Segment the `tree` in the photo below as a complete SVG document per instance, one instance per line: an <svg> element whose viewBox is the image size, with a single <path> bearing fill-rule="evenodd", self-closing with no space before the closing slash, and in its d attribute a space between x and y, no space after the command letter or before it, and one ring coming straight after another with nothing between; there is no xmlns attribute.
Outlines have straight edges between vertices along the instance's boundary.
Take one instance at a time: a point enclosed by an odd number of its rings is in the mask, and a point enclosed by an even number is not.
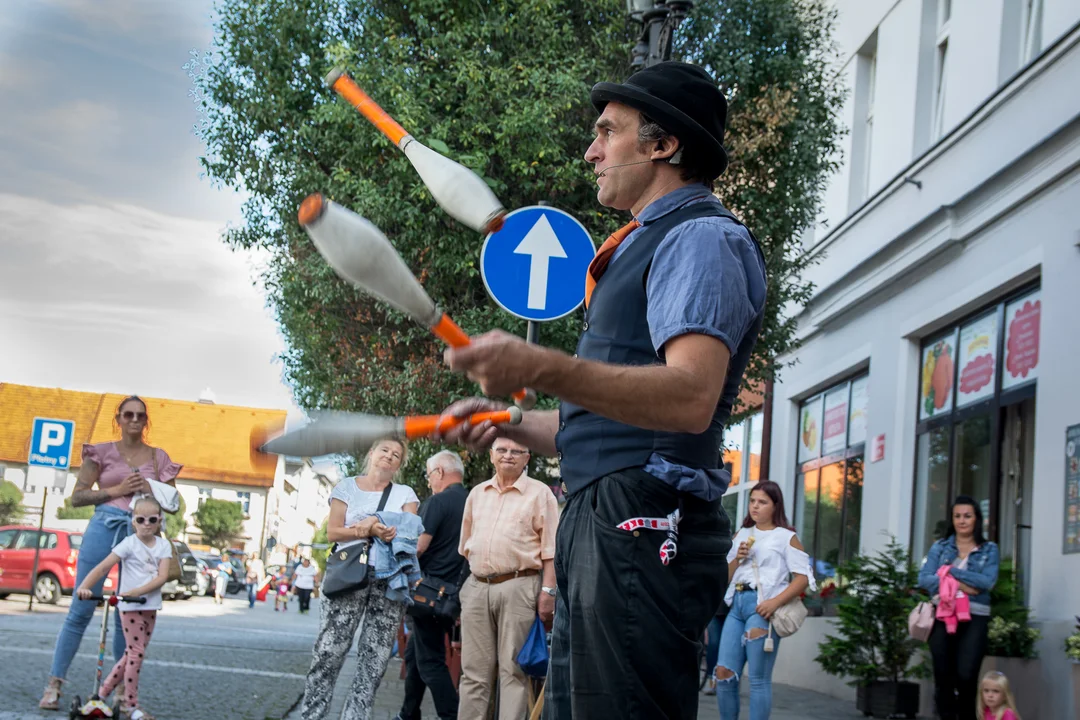
<svg viewBox="0 0 1080 720"><path fill-rule="evenodd" d="M311 541L313 545L318 544L329 545L328 534L328 519L326 519L315 532ZM326 562L328 553L328 549L320 549L312 548L312 559L319 568L320 574L325 574Z"/></svg>
<svg viewBox="0 0 1080 720"><path fill-rule="evenodd" d="M67 497L61 507L57 509L57 518L63 520L89 520L93 515L96 510L96 506L89 505L87 506L73 506L71 498Z"/></svg>
<svg viewBox="0 0 1080 720"><path fill-rule="evenodd" d="M7 525L16 524L22 521L25 510L22 504L24 496L21 490L12 482L0 479L0 525Z"/></svg>
<svg viewBox="0 0 1080 720"><path fill-rule="evenodd" d="M165 513L165 534L170 539L175 539L187 529L186 510L186 504L182 495L179 495L180 504L177 513L173 514Z"/></svg>
<svg viewBox="0 0 1080 720"><path fill-rule="evenodd" d="M626 220L597 204L591 167L582 160L596 114L587 97L592 83L626 77L634 33L621 0L500 0L489 2L358 0L221 0L212 53L196 56L187 66L203 118L198 131L207 148L202 164L211 180L246 192L245 223L226 232L225 241L234 248L261 248L270 254L262 278L286 340L285 373L300 407L354 410L386 414L438 411L453 399L477 392L473 383L442 368L440 347L424 329L338 280L297 225L295 211L304 196L316 190L363 214L386 233L432 296L470 333L501 327L522 335L525 324L507 315L488 298L478 271L480 239L439 211L404 156L321 83L322 76L336 63L343 63L363 88L423 142L481 173L509 209L546 201L576 215L598 241ZM740 1L738 25L750 34L704 32L704 22L689 27L682 48L705 42L695 53L716 71L747 71L747 84L733 86L733 182L740 190L729 204L753 224L769 255L771 308L805 300L808 290L796 281L798 249L786 245L813 219L835 144L834 109L840 94L815 58L828 56L829 16L810 0ZM771 313L751 374L761 378L777 353L789 349L793 328ZM542 342L571 352L581 327L577 314L543 326ZM419 469L432 447L418 442L405 480L422 487ZM471 480L490 475L486 457L465 458ZM728 4L713 1L694 11L717 16ZM541 398L541 407L555 407L553 398ZM799 31L797 19L816 25ZM772 215L786 213L790 221L771 220Z"/></svg>
<svg viewBox="0 0 1080 720"><path fill-rule="evenodd" d="M196 511L193 516L195 524L199 529L203 537L204 542L212 547L223 549L227 547L232 540L241 534L244 516L242 508L239 502L208 498L203 503Z"/></svg>

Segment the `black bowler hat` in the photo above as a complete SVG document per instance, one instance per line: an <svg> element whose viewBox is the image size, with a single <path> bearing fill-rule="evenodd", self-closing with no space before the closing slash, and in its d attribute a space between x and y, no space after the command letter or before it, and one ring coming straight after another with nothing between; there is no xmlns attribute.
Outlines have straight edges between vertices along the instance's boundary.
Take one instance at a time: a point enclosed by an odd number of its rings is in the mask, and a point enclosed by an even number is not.
<svg viewBox="0 0 1080 720"><path fill-rule="evenodd" d="M623 84L600 82L593 87L590 96L591 101L601 114L607 102L618 102L641 111L679 139L689 150L703 157L706 171L715 177L720 175L728 165L727 153L722 144L727 112L726 98L706 71L693 64L670 61L650 66L634 74Z"/></svg>

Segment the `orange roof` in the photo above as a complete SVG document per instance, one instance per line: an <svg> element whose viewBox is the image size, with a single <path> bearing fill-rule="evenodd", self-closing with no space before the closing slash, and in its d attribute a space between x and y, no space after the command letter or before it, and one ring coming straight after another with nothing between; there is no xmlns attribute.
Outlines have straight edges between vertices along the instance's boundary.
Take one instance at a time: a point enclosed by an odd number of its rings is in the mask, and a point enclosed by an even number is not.
<svg viewBox="0 0 1080 720"><path fill-rule="evenodd" d="M284 423L286 411L209 404L144 397L151 422L146 441L166 450L174 461L184 465L180 478L265 487L273 486L277 462L276 456L253 455L250 451L250 439L253 428ZM0 461L23 463L27 462L33 417L50 417L75 421L75 436L71 464L72 468L81 466L81 447L83 443L99 443L119 439L119 430L113 422L113 413L124 395L92 393L0 383Z"/></svg>

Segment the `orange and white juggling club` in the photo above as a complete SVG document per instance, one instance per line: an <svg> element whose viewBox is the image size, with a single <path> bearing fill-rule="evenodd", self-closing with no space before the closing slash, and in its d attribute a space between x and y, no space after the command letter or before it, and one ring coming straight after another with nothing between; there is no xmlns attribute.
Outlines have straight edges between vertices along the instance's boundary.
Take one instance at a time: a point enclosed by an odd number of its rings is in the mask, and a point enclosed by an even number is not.
<svg viewBox="0 0 1080 720"><path fill-rule="evenodd" d="M321 254L341 277L411 317L452 347L465 347L471 342L469 336L438 308L386 237L373 223L316 192L304 199L298 212L299 221ZM515 402L522 410L530 410L535 404L535 393L523 389L512 394Z"/></svg>
<svg viewBox="0 0 1080 720"><path fill-rule="evenodd" d="M389 438L408 440L431 436L438 432L445 432L464 422L478 424L487 421L497 424L515 425L521 422L523 412L515 406L506 410L473 414L465 419L438 415L393 417L344 412L325 412L314 414L311 422L303 427L269 439L267 433L261 429L252 432L252 447L259 452L302 457L312 457L340 453L364 453L378 440Z"/></svg>
<svg viewBox="0 0 1080 720"><path fill-rule="evenodd" d="M425 146L408 133L376 103L339 67L331 71L325 78L326 84L347 100L366 118L404 152L440 207L454 218L473 229L484 234L496 232L502 227L505 210L486 182L470 169Z"/></svg>

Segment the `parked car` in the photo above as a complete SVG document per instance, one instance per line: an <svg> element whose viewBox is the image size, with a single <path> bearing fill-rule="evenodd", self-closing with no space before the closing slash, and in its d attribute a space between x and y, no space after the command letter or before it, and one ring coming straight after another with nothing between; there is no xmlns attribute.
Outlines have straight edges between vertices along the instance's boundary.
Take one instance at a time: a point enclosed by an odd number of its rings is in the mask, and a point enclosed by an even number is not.
<svg viewBox="0 0 1080 720"><path fill-rule="evenodd" d="M181 579L166 583L162 588L162 595L165 599L174 600L178 598L189 599L198 592L200 585L198 580L199 570L195 556L184 542L177 540L172 540L173 544L179 557L181 568Z"/></svg>
<svg viewBox="0 0 1080 720"><path fill-rule="evenodd" d="M48 528L40 530L32 526L11 525L0 527L0 599L12 594L29 594L32 585L36 601L55 605L63 595L71 595L75 587L77 557L82 539L82 533ZM104 589L107 594L118 588L118 567L114 566L105 580ZM31 583L36 545L40 549L36 579Z"/></svg>
<svg viewBox="0 0 1080 720"><path fill-rule="evenodd" d="M230 558L230 563L233 567L233 573L229 578L226 589L226 594L234 594L238 593L246 588L245 577L246 579L246 571L242 564L234 558ZM196 557L204 561L208 567L211 573L208 594L213 594L213 582L217 574L217 568L221 560L221 556L213 553L199 553Z"/></svg>

